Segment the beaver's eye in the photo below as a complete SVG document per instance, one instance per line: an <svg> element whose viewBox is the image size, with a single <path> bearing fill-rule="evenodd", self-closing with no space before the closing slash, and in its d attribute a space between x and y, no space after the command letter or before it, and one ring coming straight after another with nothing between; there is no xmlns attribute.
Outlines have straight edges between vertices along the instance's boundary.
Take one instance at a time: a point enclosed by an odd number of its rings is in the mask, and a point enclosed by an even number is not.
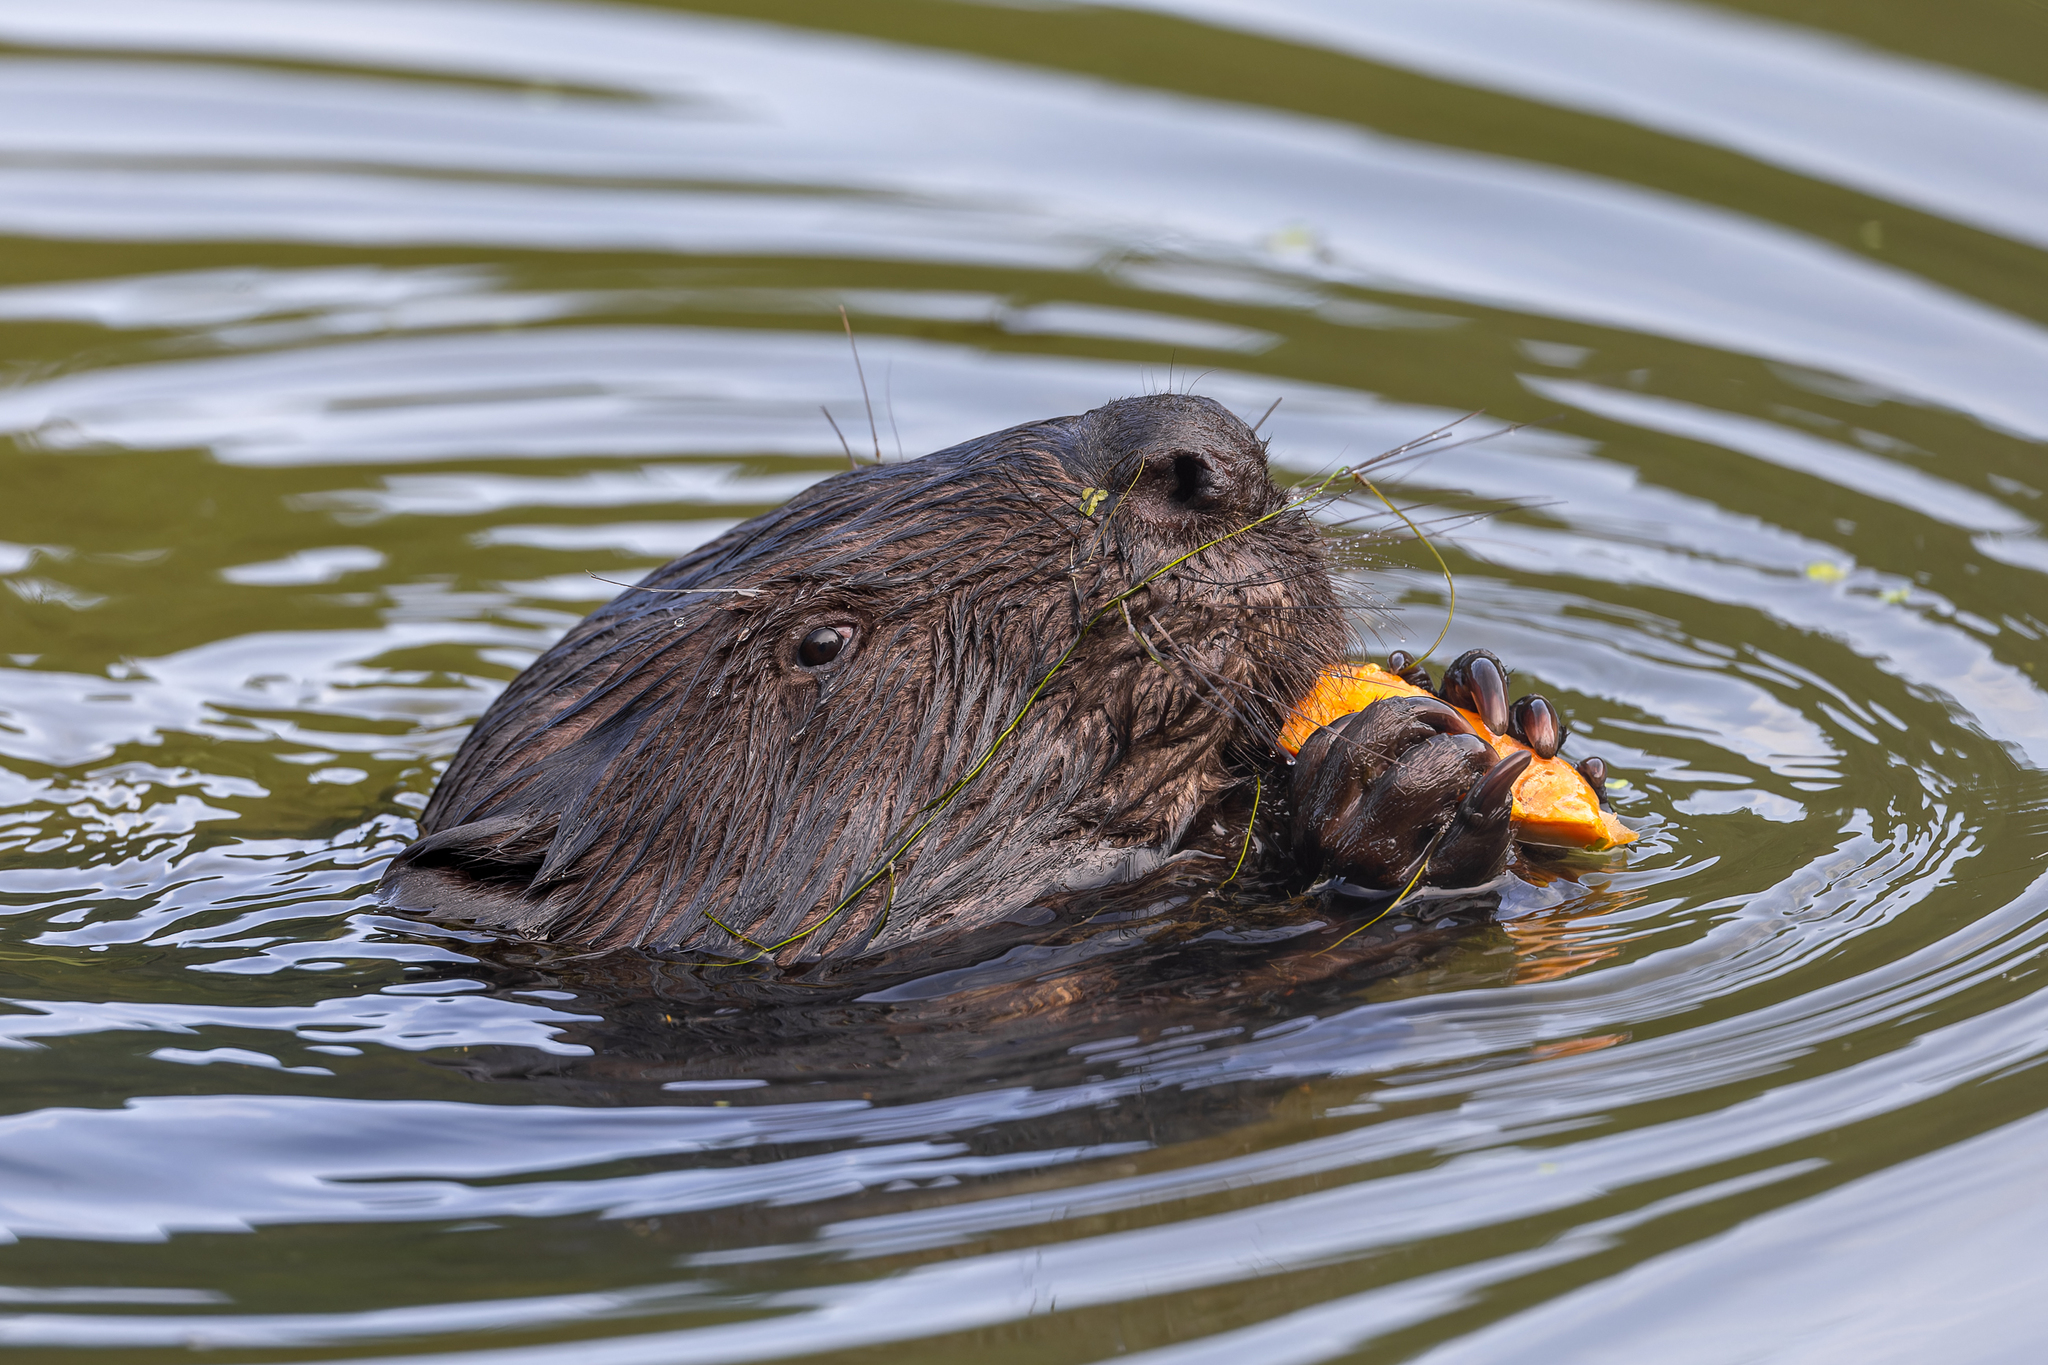
<svg viewBox="0 0 2048 1365"><path fill-rule="evenodd" d="M804 636L798 647L797 654L799 662L808 667L817 667L829 663L839 655L846 642L846 634L837 628L820 626Z"/></svg>

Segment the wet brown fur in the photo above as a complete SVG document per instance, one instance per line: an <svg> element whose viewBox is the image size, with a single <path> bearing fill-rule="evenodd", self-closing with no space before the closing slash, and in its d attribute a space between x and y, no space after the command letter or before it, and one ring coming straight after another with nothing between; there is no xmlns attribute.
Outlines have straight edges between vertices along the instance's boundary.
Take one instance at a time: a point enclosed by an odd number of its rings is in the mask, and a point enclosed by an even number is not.
<svg viewBox="0 0 2048 1365"><path fill-rule="evenodd" d="M666 567L582 622L507 688L471 733L422 817L423 838L393 862L384 891L393 904L557 942L801 960L862 953L987 924L1047 894L1136 876L1174 853L1205 810L1268 762L1284 710L1343 649L1345 631L1317 530L1267 479L1264 446L1237 417L1205 398L1161 394L1010 429L917 460L839 474ZM797 661L797 642L821 625L852 635L840 659L815 670ZM1198 551L1118 606L1114 600L1189 551ZM995 756L949 800L943 799L992 747ZM713 586L751 593L675 594Z"/></svg>

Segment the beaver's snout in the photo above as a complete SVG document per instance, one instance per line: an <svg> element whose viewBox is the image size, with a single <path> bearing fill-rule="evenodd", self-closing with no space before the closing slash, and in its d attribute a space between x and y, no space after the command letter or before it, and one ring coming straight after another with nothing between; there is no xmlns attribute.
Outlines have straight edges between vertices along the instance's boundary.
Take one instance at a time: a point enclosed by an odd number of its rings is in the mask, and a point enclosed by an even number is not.
<svg viewBox="0 0 2048 1365"><path fill-rule="evenodd" d="M1118 401L1087 415L1087 447L1139 462L1111 479L1111 493L1120 493L1129 485L1128 506L1147 522L1164 526L1193 521L1193 529L1214 532L1212 519L1242 522L1271 511L1276 495L1268 477L1265 447L1242 420L1213 400L1189 395L1168 394Z"/></svg>
<svg viewBox="0 0 2048 1365"><path fill-rule="evenodd" d="M1156 482L1166 502L1185 511L1221 515L1243 514L1252 511L1262 497L1263 460L1254 476L1247 476L1244 460L1220 452L1175 450L1148 463L1145 476L1148 482Z"/></svg>

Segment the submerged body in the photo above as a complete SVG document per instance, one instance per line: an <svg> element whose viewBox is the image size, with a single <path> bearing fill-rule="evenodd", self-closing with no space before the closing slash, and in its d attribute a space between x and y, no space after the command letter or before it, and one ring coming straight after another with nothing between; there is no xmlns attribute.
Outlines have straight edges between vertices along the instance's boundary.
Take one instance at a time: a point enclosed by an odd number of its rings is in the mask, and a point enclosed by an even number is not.
<svg viewBox="0 0 2048 1365"><path fill-rule="evenodd" d="M1208 399L1163 394L1013 428L914 461L841 473L655 573L578 625L501 694L467 739L422 816L422 838L392 863L383 892L398 907L557 942L801 960L872 952L992 924L1046 896L1139 877L1220 827L1213 815L1253 786L1274 793L1280 837L1239 836L1258 856L1380 884L1402 878L1463 886L1499 875L1509 847L1507 794L1518 772L1434 698L1388 702L1321 733L1289 778L1275 744L1294 704L1343 653L1348 634L1318 529L1268 478L1264 446L1239 419Z"/></svg>

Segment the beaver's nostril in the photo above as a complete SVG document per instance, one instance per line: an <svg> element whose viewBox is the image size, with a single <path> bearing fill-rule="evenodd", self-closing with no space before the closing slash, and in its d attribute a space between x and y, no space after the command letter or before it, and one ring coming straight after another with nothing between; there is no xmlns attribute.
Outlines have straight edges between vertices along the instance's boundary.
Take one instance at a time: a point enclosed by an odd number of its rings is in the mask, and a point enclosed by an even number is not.
<svg viewBox="0 0 2048 1365"><path fill-rule="evenodd" d="M1118 401L1086 415L1075 432L1070 473L1083 484L1114 489L1120 508L1160 528L1203 533L1215 518L1254 517L1271 509L1276 492L1269 478L1265 448L1243 421L1211 400L1176 394Z"/></svg>

